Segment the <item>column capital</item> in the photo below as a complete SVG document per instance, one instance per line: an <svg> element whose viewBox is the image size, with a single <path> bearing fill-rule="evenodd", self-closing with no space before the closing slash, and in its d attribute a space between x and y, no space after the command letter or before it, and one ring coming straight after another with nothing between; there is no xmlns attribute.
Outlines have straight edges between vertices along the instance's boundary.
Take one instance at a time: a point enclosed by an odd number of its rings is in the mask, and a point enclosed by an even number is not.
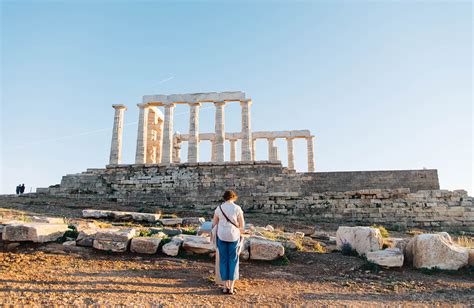
<svg viewBox="0 0 474 308"><path fill-rule="evenodd" d="M172 102L173 103L169 103L162 105L166 108L174 108L176 105L176 103Z"/></svg>
<svg viewBox="0 0 474 308"><path fill-rule="evenodd" d="M127 110L127 107L125 105L121 104L114 104L111 106L115 109L122 109Z"/></svg>
<svg viewBox="0 0 474 308"><path fill-rule="evenodd" d="M141 109L144 109L149 107L149 104L147 103L140 103L136 105Z"/></svg>
<svg viewBox="0 0 474 308"><path fill-rule="evenodd" d="M187 104L192 107L201 106L201 103L199 102L188 102Z"/></svg>
<svg viewBox="0 0 474 308"><path fill-rule="evenodd" d="M296 138L294 137L286 137L285 139L288 141L292 141Z"/></svg>
<svg viewBox="0 0 474 308"><path fill-rule="evenodd" d="M310 136L305 137L305 139L309 140L310 139L315 139L315 136L312 135Z"/></svg>
<svg viewBox="0 0 474 308"><path fill-rule="evenodd" d="M215 106L223 106L227 103L224 101L215 101L217 102L213 102Z"/></svg>
<svg viewBox="0 0 474 308"><path fill-rule="evenodd" d="M241 106L246 105L248 106L252 104L252 100L250 99L244 99L246 100L241 100L240 102Z"/></svg>

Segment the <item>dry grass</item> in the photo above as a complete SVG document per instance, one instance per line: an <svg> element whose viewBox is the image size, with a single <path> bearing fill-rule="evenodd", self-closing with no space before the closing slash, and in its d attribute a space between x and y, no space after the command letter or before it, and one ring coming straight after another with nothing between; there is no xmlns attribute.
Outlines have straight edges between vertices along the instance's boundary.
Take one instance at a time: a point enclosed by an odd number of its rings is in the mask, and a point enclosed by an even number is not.
<svg viewBox="0 0 474 308"><path fill-rule="evenodd" d="M457 238L456 243L460 246L470 248L474 248L474 240L466 236L461 236Z"/></svg>

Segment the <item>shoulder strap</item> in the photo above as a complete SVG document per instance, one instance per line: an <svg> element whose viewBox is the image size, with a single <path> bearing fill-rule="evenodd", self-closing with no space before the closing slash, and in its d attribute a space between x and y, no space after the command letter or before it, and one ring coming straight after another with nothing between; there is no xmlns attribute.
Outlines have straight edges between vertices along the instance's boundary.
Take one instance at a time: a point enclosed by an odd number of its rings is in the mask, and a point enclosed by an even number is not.
<svg viewBox="0 0 474 308"><path fill-rule="evenodd" d="M240 229L234 222L229 219L221 207L221 205L219 205L219 208L222 213L228 222L229 222L234 226L239 229Z"/></svg>

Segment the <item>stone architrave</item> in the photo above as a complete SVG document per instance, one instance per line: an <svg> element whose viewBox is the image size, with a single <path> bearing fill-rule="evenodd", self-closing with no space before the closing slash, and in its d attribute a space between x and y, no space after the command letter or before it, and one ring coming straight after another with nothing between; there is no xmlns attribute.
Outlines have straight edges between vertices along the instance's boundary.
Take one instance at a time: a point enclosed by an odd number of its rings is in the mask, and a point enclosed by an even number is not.
<svg viewBox="0 0 474 308"><path fill-rule="evenodd" d="M237 139L230 139L230 161L235 162L236 160L236 147Z"/></svg>
<svg viewBox="0 0 474 308"><path fill-rule="evenodd" d="M113 129L112 136L109 164L112 165L120 164L122 159L122 138L123 132L124 112L128 108L123 105L111 105L115 110Z"/></svg>
<svg viewBox="0 0 474 308"><path fill-rule="evenodd" d="M194 163L199 161L199 112L201 104L199 103L190 103L190 113L189 128L188 151L188 162Z"/></svg>
<svg viewBox="0 0 474 308"><path fill-rule="evenodd" d="M225 158L225 143L224 145L225 139L225 121L224 110L225 102L215 102L214 104L216 108L215 119L215 158L216 162L224 162Z"/></svg>
<svg viewBox="0 0 474 308"><path fill-rule="evenodd" d="M251 120L251 114L250 107L253 101L249 100L243 100L240 102L242 111L242 120L241 143L241 161L252 161L252 143Z"/></svg>
<svg viewBox="0 0 474 308"><path fill-rule="evenodd" d="M164 123L163 135L162 150L162 157L161 162L164 164L170 164L172 161L173 134L173 121L175 103L171 103L166 105L165 104Z"/></svg>
<svg viewBox="0 0 474 308"><path fill-rule="evenodd" d="M314 151L314 136L311 136L306 138L307 144L307 150L308 168L308 172L315 172L315 168Z"/></svg>
<svg viewBox="0 0 474 308"><path fill-rule="evenodd" d="M144 164L146 161L147 136L148 104L144 103L145 104L136 104L139 108L139 116L137 136L137 142L136 151L135 164Z"/></svg>
<svg viewBox="0 0 474 308"><path fill-rule="evenodd" d="M293 138L286 138L287 143L288 161L288 168L291 169L295 169L294 162L294 151L293 142Z"/></svg>

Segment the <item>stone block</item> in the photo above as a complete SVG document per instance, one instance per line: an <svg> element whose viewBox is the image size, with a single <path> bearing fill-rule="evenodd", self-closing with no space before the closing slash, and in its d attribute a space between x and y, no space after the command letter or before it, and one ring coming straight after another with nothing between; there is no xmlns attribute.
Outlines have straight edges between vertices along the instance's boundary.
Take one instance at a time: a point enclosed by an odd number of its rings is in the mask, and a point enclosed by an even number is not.
<svg viewBox="0 0 474 308"><path fill-rule="evenodd" d="M77 238L76 241L76 245L79 246L88 247L92 247L93 245L93 241L95 240L95 236L98 230L96 229L82 229L79 233Z"/></svg>
<svg viewBox="0 0 474 308"><path fill-rule="evenodd" d="M179 225L183 223L183 219L181 218L163 218L165 219L160 219L159 221L162 225L167 226L172 226Z"/></svg>
<svg viewBox="0 0 474 308"><path fill-rule="evenodd" d="M367 260L371 262L382 266L389 267L399 267L403 266L404 259L404 255L402 251L398 248L387 248L387 249L369 252L366 253Z"/></svg>
<svg viewBox="0 0 474 308"><path fill-rule="evenodd" d="M351 245L352 249L356 250L358 254L362 255L366 255L367 252L380 250L383 245L383 239L378 229L369 227L363 227L359 226L355 227L348 227L342 226L338 228L336 235L336 242L338 249L341 249L343 244L347 243Z"/></svg>
<svg viewBox="0 0 474 308"><path fill-rule="evenodd" d="M130 248L131 252L146 254L154 254L157 252L159 245L161 241L161 238L157 237L136 237L131 240L131 244Z"/></svg>
<svg viewBox="0 0 474 308"><path fill-rule="evenodd" d="M281 243L269 240L257 238L250 238L250 260L274 260L279 258L283 256L285 252L284 246Z"/></svg>
<svg viewBox="0 0 474 308"><path fill-rule="evenodd" d="M102 250L116 252L125 252L127 249L131 239L135 236L136 232L135 229L116 229L112 228L110 229L99 229L96 234L93 243L93 247L99 250Z"/></svg>
<svg viewBox="0 0 474 308"><path fill-rule="evenodd" d="M38 243L50 242L55 241L62 236L68 230L68 226L65 224L34 223L15 223L13 224L9 224L4 227L2 235L2 239L6 241L18 242L25 241L30 241Z"/></svg>
<svg viewBox="0 0 474 308"><path fill-rule="evenodd" d="M171 256L177 256L179 252L179 250L183 242L183 240L180 236L176 236L172 238L170 242L162 246L162 250L164 254Z"/></svg>
<svg viewBox="0 0 474 308"><path fill-rule="evenodd" d="M209 237L198 236L190 235L182 235L183 239L184 239L183 244L183 249L198 254L203 254L210 253L214 251L214 249L213 245L212 245Z"/></svg>
<svg viewBox="0 0 474 308"><path fill-rule="evenodd" d="M203 217L184 217L186 218L182 218L182 224L186 226L200 225L205 222L205 218Z"/></svg>

